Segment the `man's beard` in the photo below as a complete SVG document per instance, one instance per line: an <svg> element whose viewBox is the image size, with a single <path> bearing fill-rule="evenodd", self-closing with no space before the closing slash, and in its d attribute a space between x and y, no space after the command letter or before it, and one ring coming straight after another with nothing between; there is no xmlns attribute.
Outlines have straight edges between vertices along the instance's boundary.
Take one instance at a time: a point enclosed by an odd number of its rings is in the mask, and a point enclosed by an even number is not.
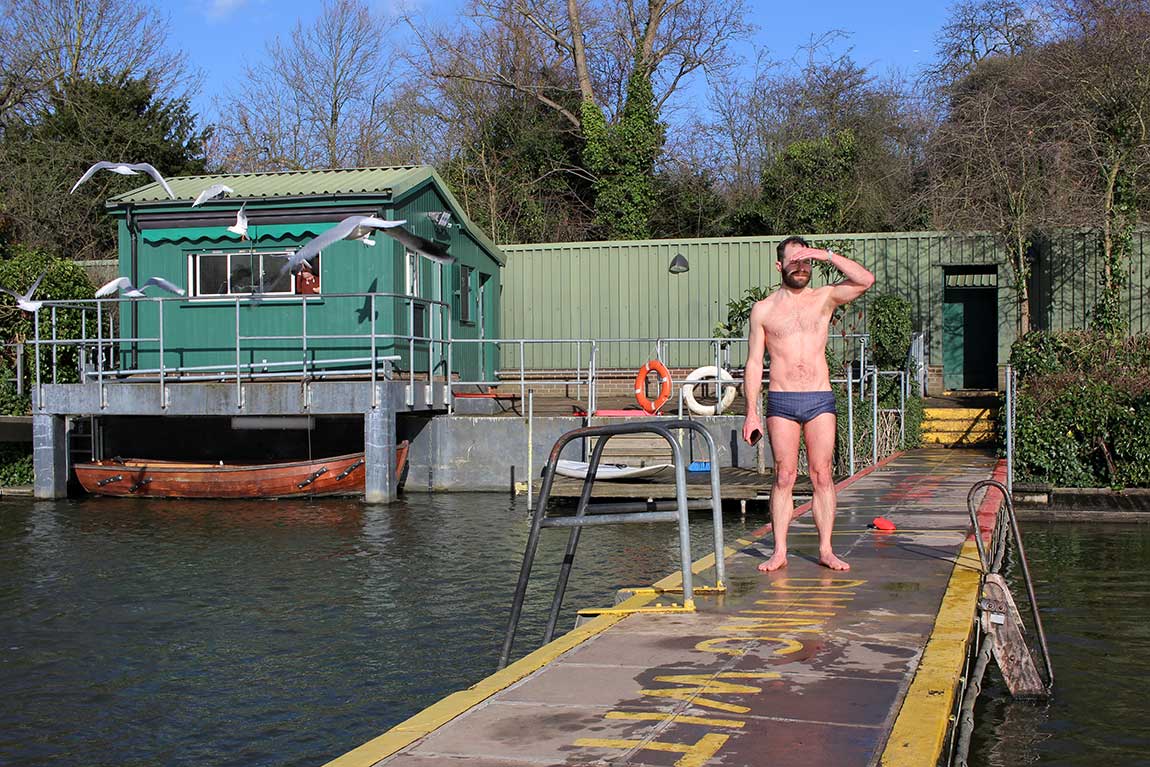
<svg viewBox="0 0 1150 767"><path fill-rule="evenodd" d="M782 274L782 282L787 287L795 289L801 289L806 287L809 283L811 276L809 272L801 272L789 273L785 271Z"/></svg>

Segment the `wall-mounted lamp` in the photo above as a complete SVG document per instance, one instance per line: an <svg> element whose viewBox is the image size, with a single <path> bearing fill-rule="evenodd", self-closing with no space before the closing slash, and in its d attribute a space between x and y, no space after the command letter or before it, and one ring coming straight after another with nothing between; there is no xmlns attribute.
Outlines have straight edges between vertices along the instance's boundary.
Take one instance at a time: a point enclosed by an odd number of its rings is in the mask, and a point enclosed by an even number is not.
<svg viewBox="0 0 1150 767"><path fill-rule="evenodd" d="M676 254L670 263L668 271L673 274L679 274L689 271L689 265L687 259L681 254Z"/></svg>

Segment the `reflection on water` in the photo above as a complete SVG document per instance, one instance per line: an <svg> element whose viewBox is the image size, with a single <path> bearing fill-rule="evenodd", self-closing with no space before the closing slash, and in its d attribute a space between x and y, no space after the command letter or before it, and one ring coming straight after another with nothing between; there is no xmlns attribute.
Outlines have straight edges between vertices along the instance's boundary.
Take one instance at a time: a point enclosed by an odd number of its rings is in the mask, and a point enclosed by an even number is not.
<svg viewBox="0 0 1150 767"><path fill-rule="evenodd" d="M52 502L0 499L0 745L0 765L41 765L57 758L92 765L317 765L369 739L445 695L480 680L494 669L528 530L525 503L489 493L409 497L387 508L341 499L220 503L134 499L89 499ZM674 525L630 525L584 530L564 612L569 627L576 607L608 605L617 587L648 584L678 567ZM534 648L541 637L565 539L564 531L547 530L517 644L519 656ZM709 519L699 515L692 522L695 557L707 552ZM726 541L763 525L764 517L730 518Z"/></svg>
<svg viewBox="0 0 1150 767"><path fill-rule="evenodd" d="M1150 666L1150 525L1038 524L1024 525L1023 534L1056 675L1054 700L1039 704L1010 700L1004 683L992 665L976 713L976 726L969 763L973 767L1031 765L1094 766L1150 765L1150 718L1146 715ZM1015 595L1026 593L1015 572ZM1024 620L1030 608L1022 606Z"/></svg>

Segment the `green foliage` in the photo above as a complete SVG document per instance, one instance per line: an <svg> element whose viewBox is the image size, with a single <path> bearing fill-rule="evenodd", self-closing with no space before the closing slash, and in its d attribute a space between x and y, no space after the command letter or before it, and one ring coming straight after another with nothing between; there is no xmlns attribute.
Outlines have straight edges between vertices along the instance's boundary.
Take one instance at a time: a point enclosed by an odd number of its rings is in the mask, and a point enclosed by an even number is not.
<svg viewBox="0 0 1150 767"><path fill-rule="evenodd" d="M1133 236L1138 217L1138 192L1129 172L1119 172L1115 180L1113 202L1106 212L1110 231L1110 246L1108 252L1104 247L1102 268L1099 272L1100 288L1096 302L1091 312L1091 330L1112 338L1119 338L1127 333L1127 316L1123 303L1123 294L1128 280L1127 275L1133 244Z"/></svg>
<svg viewBox="0 0 1150 767"><path fill-rule="evenodd" d="M33 298L40 300L80 300L93 298L93 288L83 270L73 262L55 258L42 251L17 246L8 250L0 260L0 285L20 293L27 289L41 274L45 276ZM16 369L14 344L21 344L35 336L35 316L17 308L12 298L3 293L0 297L0 339L5 345L0 356L0 364L11 371ZM57 308L55 314L57 339L73 339L82 337L83 318L80 308ZM57 381L64 383L78 381L77 349L61 347L57 353ZM26 345L24 363L25 391L29 391L35 376L34 348ZM52 334L52 309L45 307L39 313L41 338L50 338ZM4 394L0 388L0 407L9 412L20 406L14 392ZM49 353L41 356L41 375L51 375L51 361ZM12 377L13 372L5 372L5 379Z"/></svg>
<svg viewBox="0 0 1150 767"><path fill-rule="evenodd" d="M109 257L115 254L116 227L104 210L105 199L151 182L145 175L123 176L100 172L71 195L68 190L95 160L151 162L164 176L204 172L204 147L211 130L198 131L187 99L162 99L147 79L121 78L75 79L62 83L39 111L6 127L0 142L0 184L5 198L4 215L15 229L16 241L74 259Z"/></svg>
<svg viewBox="0 0 1150 767"><path fill-rule="evenodd" d="M911 303L902 297L894 294L884 294L876 297L871 301L868 310L867 323L871 346L871 353L876 365L882 370L899 370L904 369L910 347L912 330L911 315Z"/></svg>
<svg viewBox="0 0 1150 767"><path fill-rule="evenodd" d="M1015 425L1015 466L1020 480L1063 486L1095 487L1150 486L1150 379L1146 374L1150 367L1150 333L1124 339L1083 332L1057 334L1034 332L1017 341L1010 357L1019 370L1019 392Z"/></svg>
<svg viewBox="0 0 1150 767"><path fill-rule="evenodd" d="M595 222L606 239L642 239L650 237L650 223L655 209L654 166L664 139L663 127L658 121L650 75L636 62L629 77L626 102L616 125L608 127L601 108L590 102L583 102L581 113L585 142L584 165L595 176Z"/></svg>
<svg viewBox="0 0 1150 767"><path fill-rule="evenodd" d="M853 190L856 178L859 150L854 131L842 130L831 135L809 140L792 142L765 171L763 177L762 218L773 233L828 233L848 230L849 209L854 200Z"/></svg>
<svg viewBox="0 0 1150 767"><path fill-rule="evenodd" d="M0 486L9 487L33 484L34 475L33 468L33 453L30 445L7 444L0 444Z"/></svg>
<svg viewBox="0 0 1150 767"><path fill-rule="evenodd" d="M590 182L581 170L583 143L556 112L533 99L517 94L501 94L486 114L477 117L477 123L451 159L438 166L446 181L477 225L497 242L506 244L581 239L589 222L588 210L593 194Z"/></svg>
<svg viewBox="0 0 1150 767"><path fill-rule="evenodd" d="M746 337L745 327L755 303L764 299L772 292L767 287L752 287L745 290L742 296L727 302L727 322L719 323L714 329L714 335L718 338L742 338Z"/></svg>

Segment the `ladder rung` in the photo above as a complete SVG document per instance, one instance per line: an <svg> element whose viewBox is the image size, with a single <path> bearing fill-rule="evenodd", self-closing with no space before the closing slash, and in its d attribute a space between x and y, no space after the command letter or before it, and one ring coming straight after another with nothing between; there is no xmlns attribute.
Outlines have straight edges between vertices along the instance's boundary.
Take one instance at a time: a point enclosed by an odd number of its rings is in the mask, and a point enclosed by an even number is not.
<svg viewBox="0 0 1150 767"><path fill-rule="evenodd" d="M542 527L556 527L565 528L596 525L606 525L624 523L640 523L674 521L678 521L678 513L670 511L658 511L654 512L645 512L610 514L597 514L582 516L544 518L540 523Z"/></svg>

